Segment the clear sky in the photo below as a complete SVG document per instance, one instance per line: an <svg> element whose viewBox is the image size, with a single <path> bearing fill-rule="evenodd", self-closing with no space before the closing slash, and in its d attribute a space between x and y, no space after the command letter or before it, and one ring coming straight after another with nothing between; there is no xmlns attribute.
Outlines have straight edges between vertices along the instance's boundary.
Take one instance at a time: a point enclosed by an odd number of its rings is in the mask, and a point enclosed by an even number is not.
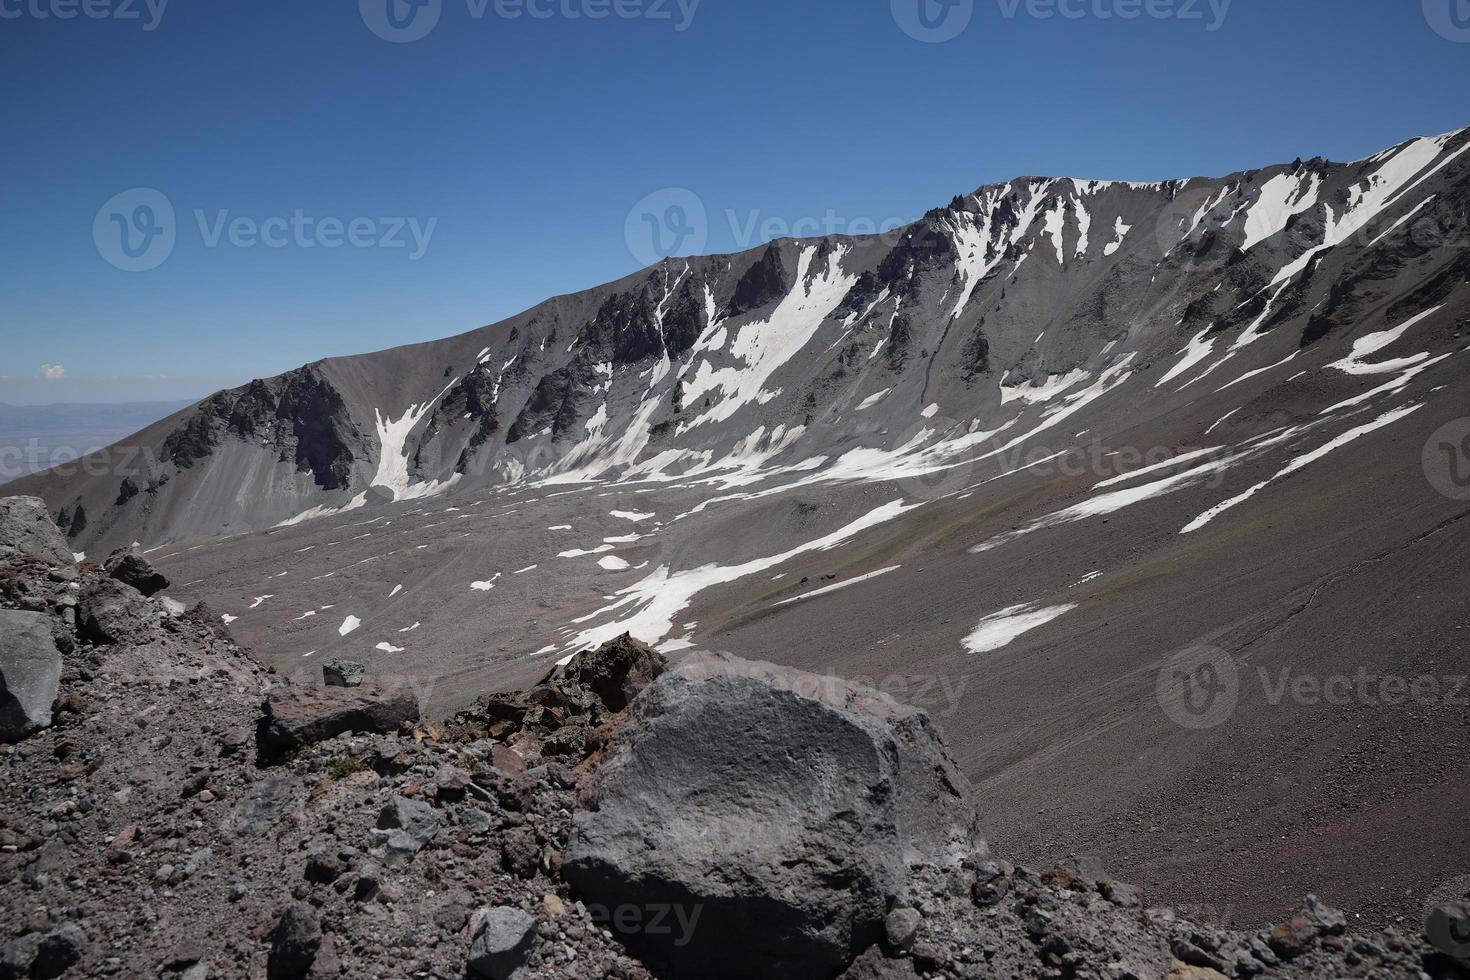
<svg viewBox="0 0 1470 980"><path fill-rule="evenodd" d="M1470 125L1470 0L359 0L0 0L0 377L0 402L188 398L317 359L450 335L507 317L546 298L618 278L646 263L651 248L729 251L787 233L855 232L911 219L983 184L1031 174L1148 180L1225 172L1313 155L1355 160L1408 137ZM666 224L657 243L645 213Z"/></svg>

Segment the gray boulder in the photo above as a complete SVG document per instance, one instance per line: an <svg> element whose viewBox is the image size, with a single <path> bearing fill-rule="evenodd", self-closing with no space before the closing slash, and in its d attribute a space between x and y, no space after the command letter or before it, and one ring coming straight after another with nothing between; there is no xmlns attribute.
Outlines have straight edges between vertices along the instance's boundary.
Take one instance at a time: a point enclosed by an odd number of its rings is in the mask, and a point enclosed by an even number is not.
<svg viewBox="0 0 1470 980"><path fill-rule="evenodd" d="M75 565L73 553L67 541L50 517L43 500L33 497L0 497L0 559L20 554L45 559L66 566Z"/></svg>
<svg viewBox="0 0 1470 980"><path fill-rule="evenodd" d="M395 798L380 811L374 834L378 841L372 851L389 867L400 866L407 863L434 838L442 825L443 819L440 813L424 802L399 796Z"/></svg>
<svg viewBox="0 0 1470 980"><path fill-rule="evenodd" d="M79 631L83 637L99 644L114 644L138 637L159 621L158 610L136 589L120 581L109 578L99 580L87 586L82 592L79 604Z"/></svg>
<svg viewBox="0 0 1470 980"><path fill-rule="evenodd" d="M1461 966L1470 968L1470 901L1460 900L1440 904L1431 910L1425 923L1424 934L1434 948Z"/></svg>
<svg viewBox="0 0 1470 980"><path fill-rule="evenodd" d="M169 586L169 580L155 569L146 557L130 549L115 551L104 563L104 568L109 576L136 589L145 596L151 597Z"/></svg>
<svg viewBox="0 0 1470 980"><path fill-rule="evenodd" d="M322 666L324 682L327 686L353 688L361 686L367 671L366 666L357 662L340 659L334 659L324 662Z"/></svg>
<svg viewBox="0 0 1470 980"><path fill-rule="evenodd" d="M0 741L16 741L50 725L52 720L52 706L57 697L62 669L62 656L54 640L47 617L42 613L2 610L0 614Z"/></svg>
<svg viewBox="0 0 1470 980"><path fill-rule="evenodd" d="M725 655L695 654L662 676L641 695L600 772L591 811L580 813L562 872L583 899L595 907L685 908L687 921L698 910L697 927L686 931L629 930L623 939L670 976L802 978L840 973L857 954L885 938L885 918L892 899L900 897L908 863L954 866L973 853L978 841L968 787L927 715L861 685Z"/></svg>
<svg viewBox="0 0 1470 980"><path fill-rule="evenodd" d="M535 917L516 908L502 906L476 914L473 935L467 963L468 971L472 976L489 980L509 980L526 961L534 944L536 923Z"/></svg>

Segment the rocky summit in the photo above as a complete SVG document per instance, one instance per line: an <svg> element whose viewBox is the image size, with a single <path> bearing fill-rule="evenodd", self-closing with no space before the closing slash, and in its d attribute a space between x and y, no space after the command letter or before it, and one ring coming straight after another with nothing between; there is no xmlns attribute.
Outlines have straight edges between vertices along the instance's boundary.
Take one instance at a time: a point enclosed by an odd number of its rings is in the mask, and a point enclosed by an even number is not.
<svg viewBox="0 0 1470 980"><path fill-rule="evenodd" d="M1468 896L1450 896L1421 923L1367 932L1312 896L1281 924L1237 931L1164 909L1085 858L1038 870L1005 861L984 842L985 800L958 771L945 740L927 715L863 685L722 654L688 653L674 663L627 635L575 656L520 693L489 692L450 719L425 718L408 679L372 673L352 688L281 675L238 646L210 609L120 590L108 571L13 534L0 567L0 670L6 678L0 780L0 977L206 977L671 978L771 976L829 978L993 977L1203 980L1222 977L1462 977L1470 966L1463 930Z"/></svg>

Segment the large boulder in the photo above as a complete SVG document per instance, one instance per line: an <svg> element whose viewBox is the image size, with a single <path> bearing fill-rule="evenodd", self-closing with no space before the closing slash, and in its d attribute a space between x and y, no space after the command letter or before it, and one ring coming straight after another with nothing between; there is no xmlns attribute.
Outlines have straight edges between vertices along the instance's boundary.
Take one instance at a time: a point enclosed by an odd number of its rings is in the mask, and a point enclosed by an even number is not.
<svg viewBox="0 0 1470 980"><path fill-rule="evenodd" d="M418 722L420 715L417 700L411 692L391 689L372 681L365 681L361 686L353 688L292 685L274 689L267 695L257 732L257 751L265 758L280 756L298 747L328 739L347 732L382 734L395 734L402 722Z"/></svg>
<svg viewBox="0 0 1470 980"><path fill-rule="evenodd" d="M582 898L597 909L671 909L692 929L619 929L619 915L605 923L670 977L832 977L882 937L890 901L901 896L908 863L957 866L978 844L968 786L927 715L854 683L718 654L695 654L658 678L639 698L599 772L591 808L577 816L575 837L565 856L564 874Z"/></svg>
<svg viewBox="0 0 1470 980"><path fill-rule="evenodd" d="M51 724L53 704L57 697L62 669L62 656L56 645L47 617L42 613L0 610L0 741L13 742Z"/></svg>
<svg viewBox="0 0 1470 980"><path fill-rule="evenodd" d="M33 497L0 497L0 559L20 554L44 559L63 565L75 565L73 553L67 541L50 517L43 500Z"/></svg>
<svg viewBox="0 0 1470 980"><path fill-rule="evenodd" d="M100 644L114 644L141 637L148 629L159 621L159 613L156 607L133 587L115 579L107 578L90 583L82 592L79 604L79 632L84 638Z"/></svg>
<svg viewBox="0 0 1470 980"><path fill-rule="evenodd" d="M104 562L104 568L109 576L136 589L145 596L151 597L169 586L169 581L165 576L156 570L146 557L131 549L124 549L115 552Z"/></svg>

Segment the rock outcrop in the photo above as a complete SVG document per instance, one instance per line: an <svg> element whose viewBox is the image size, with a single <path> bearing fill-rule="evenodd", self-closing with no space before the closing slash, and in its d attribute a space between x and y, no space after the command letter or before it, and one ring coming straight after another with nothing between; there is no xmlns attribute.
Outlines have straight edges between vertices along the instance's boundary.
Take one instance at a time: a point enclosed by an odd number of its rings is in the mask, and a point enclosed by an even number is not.
<svg viewBox="0 0 1470 980"><path fill-rule="evenodd" d="M62 565L74 564L73 553L66 539L53 522L43 501L35 497L0 497L0 559L21 555L44 559Z"/></svg>
<svg viewBox="0 0 1470 980"><path fill-rule="evenodd" d="M113 578L102 578L87 585L82 589L79 607L79 627L81 635L86 639L98 644L114 644L144 635L159 618L159 610L145 596L130 585Z"/></svg>
<svg viewBox="0 0 1470 980"><path fill-rule="evenodd" d="M603 763L592 808L578 818L576 839L566 855L565 874L579 892L600 906L674 904L703 909L699 928L682 946L640 929L627 939L676 976L764 975L797 978L835 974L881 937L885 916L903 889L908 864L956 867L977 848L969 789L928 717L877 692L847 682L723 655L694 655L658 678L637 703L633 717Z"/></svg>
<svg viewBox="0 0 1470 980"><path fill-rule="evenodd" d="M62 657L53 637L47 617L41 613L0 609L0 742L14 742L52 724L52 705L57 697L62 669Z"/></svg>
<svg viewBox="0 0 1470 980"><path fill-rule="evenodd" d="M392 734L398 732L401 724L419 721L419 706L412 692L390 688L375 682L364 682L356 688L294 685L278 688L267 695L257 734L258 748L263 757L279 756L308 744L325 740L347 732L374 734Z"/></svg>
<svg viewBox="0 0 1470 980"><path fill-rule="evenodd" d="M113 578L135 589L146 597L152 597L170 585L168 579L156 570L146 557L130 549L115 551L104 563L104 569Z"/></svg>

